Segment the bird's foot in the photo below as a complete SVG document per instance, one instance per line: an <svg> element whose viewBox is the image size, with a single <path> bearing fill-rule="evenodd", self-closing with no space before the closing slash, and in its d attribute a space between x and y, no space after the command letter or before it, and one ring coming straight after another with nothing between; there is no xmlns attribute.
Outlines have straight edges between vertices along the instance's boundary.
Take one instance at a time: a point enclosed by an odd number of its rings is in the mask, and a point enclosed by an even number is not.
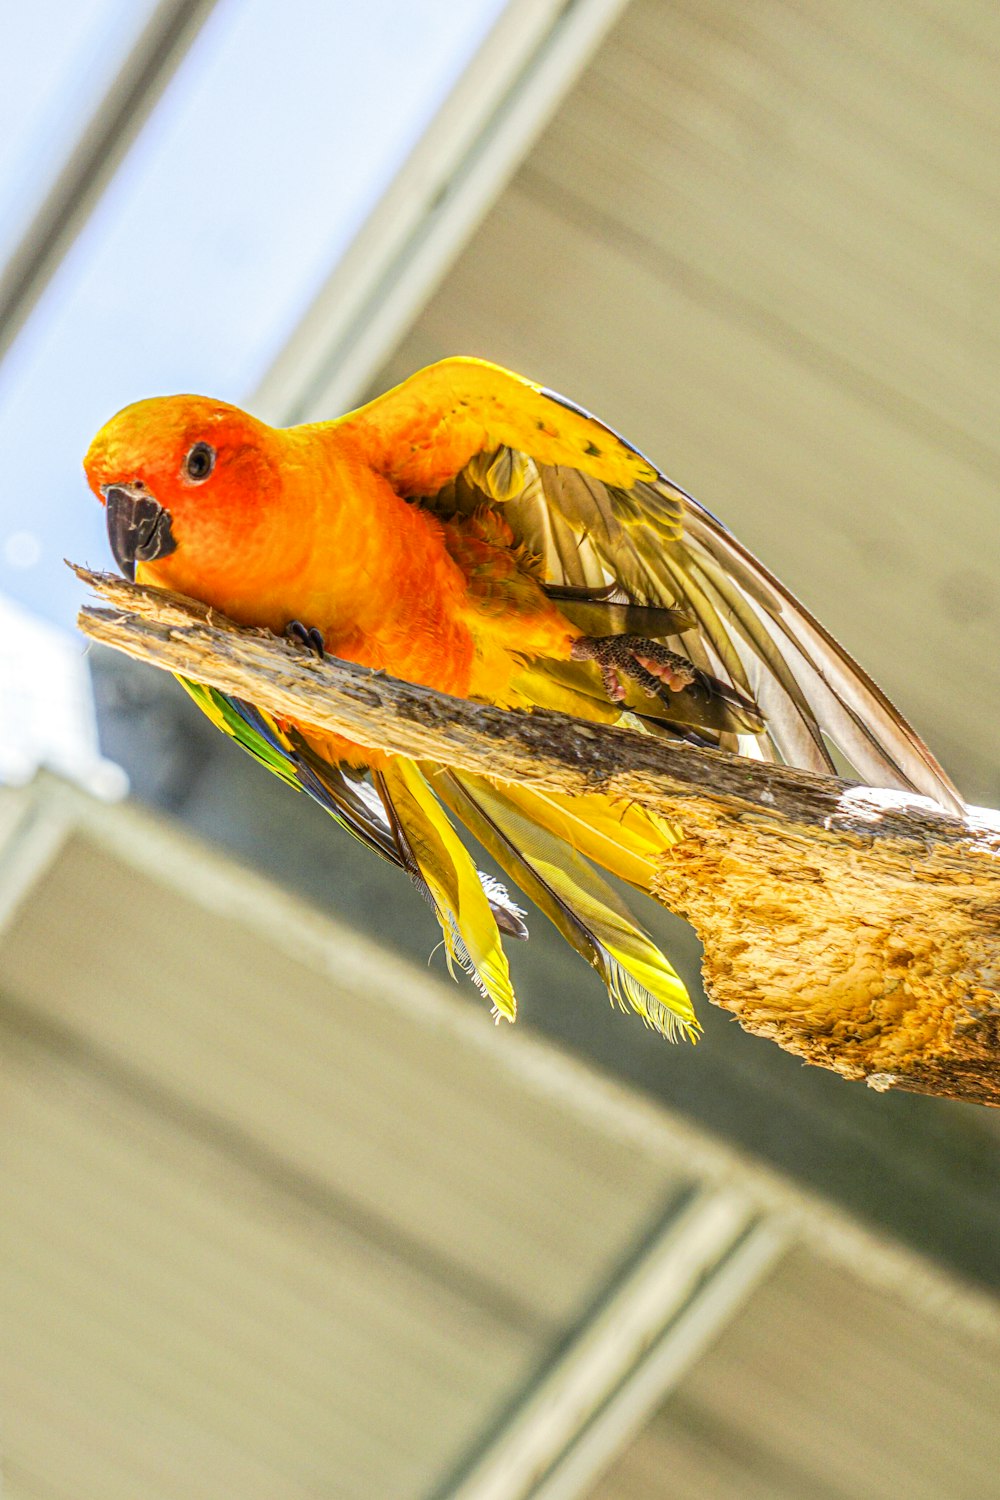
<svg viewBox="0 0 1000 1500"><path fill-rule="evenodd" d="M315 627L306 627L300 620L293 620L286 626L285 633L286 637L315 652L318 659L322 660L325 656L325 642L321 631Z"/></svg>
<svg viewBox="0 0 1000 1500"><path fill-rule="evenodd" d="M677 693L696 680L696 669L688 659L670 650L658 642L634 635L615 635L602 637L581 637L572 642L571 659L594 661L600 670L606 691L614 701L622 701L626 695L625 678L635 681L649 697L662 697L664 688Z"/></svg>

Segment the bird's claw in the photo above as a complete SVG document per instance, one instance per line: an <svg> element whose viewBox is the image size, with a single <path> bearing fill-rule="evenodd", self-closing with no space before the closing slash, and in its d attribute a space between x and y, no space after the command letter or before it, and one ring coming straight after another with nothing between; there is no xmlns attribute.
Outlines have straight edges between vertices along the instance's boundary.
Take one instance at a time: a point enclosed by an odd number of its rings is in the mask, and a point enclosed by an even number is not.
<svg viewBox="0 0 1000 1500"><path fill-rule="evenodd" d="M633 681L650 697L662 697L664 687L672 692L679 692L696 680L696 670L689 660L659 643L640 636L628 635L615 635L603 637L580 637L571 644L572 659L593 661L599 668L605 688L612 700L618 702L625 698L627 690L623 677Z"/></svg>
<svg viewBox="0 0 1000 1500"><path fill-rule="evenodd" d="M315 652L318 659L322 660L325 656L325 642L321 631L315 627L306 627L300 620L293 620L286 626L285 635L290 639Z"/></svg>

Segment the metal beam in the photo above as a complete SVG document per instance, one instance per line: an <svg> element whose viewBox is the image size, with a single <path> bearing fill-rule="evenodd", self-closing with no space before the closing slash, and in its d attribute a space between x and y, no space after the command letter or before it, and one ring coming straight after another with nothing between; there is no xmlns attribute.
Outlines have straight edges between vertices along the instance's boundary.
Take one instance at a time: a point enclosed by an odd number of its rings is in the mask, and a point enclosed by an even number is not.
<svg viewBox="0 0 1000 1500"><path fill-rule="evenodd" d="M254 395L253 409L275 424L312 420L340 412L360 399L480 220L501 191L624 6L627 0L510 0L501 17L327 281Z"/></svg>
<svg viewBox="0 0 1000 1500"><path fill-rule="evenodd" d="M158 100L214 5L214 0L161 0L130 52L0 276L0 361L4 357L70 246L86 222L106 186Z"/></svg>
<svg viewBox="0 0 1000 1500"><path fill-rule="evenodd" d="M671 1217L554 1364L527 1393L484 1450L438 1493L434 1500L573 1500L584 1492L656 1410L686 1370L706 1348L785 1249L789 1233L779 1218L758 1216L750 1198L734 1189L705 1189Z"/></svg>

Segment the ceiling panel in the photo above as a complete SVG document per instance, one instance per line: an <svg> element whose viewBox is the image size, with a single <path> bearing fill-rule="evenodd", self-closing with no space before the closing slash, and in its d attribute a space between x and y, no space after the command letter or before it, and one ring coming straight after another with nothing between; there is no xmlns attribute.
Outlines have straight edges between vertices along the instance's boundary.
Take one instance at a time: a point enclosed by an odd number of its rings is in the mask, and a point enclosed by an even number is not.
<svg viewBox="0 0 1000 1500"><path fill-rule="evenodd" d="M1000 601L985 559L1000 550L997 366L1000 336L995 289L1000 263L995 226L1000 189L1000 13L994 8L883 8L876 17L863 0L670 3L635 0L378 381L380 386L445 353L471 352L511 364L587 405L626 434L720 515L796 589L916 721L974 800L998 799L996 723L1000 720L1000 673L992 647Z"/></svg>
<svg viewBox="0 0 1000 1500"><path fill-rule="evenodd" d="M12 1484L71 1499L235 1493L265 1497L347 1496L418 1495L449 1468L565 1337L680 1186L652 1152L624 1144L519 1080L496 1051L477 1049L388 1003L376 955L359 985L357 957L345 954L345 983L291 958L248 920L228 918L138 869L80 833L70 839L4 934L0 955L3 1162L0 1171L0 1307L5 1353L0 1363Z"/></svg>
<svg viewBox="0 0 1000 1500"><path fill-rule="evenodd" d="M5 1048L3 1117L5 1138L0 1236L5 1446L11 1460L66 1497L248 1494L264 1496L322 1496L334 1474L344 1495L411 1493L414 1482L430 1482L438 1463L538 1356L536 1341L522 1329L396 1255L388 1255L331 1216L292 1207L280 1190L100 1083L22 1043Z"/></svg>
<svg viewBox="0 0 1000 1500"><path fill-rule="evenodd" d="M909 1500L983 1500L1000 1495L995 1438L1000 1418L999 1346L994 1338L964 1340L896 1300L865 1287L841 1271L800 1250L789 1256L737 1315L718 1342L688 1375L649 1425L591 1492L590 1500L660 1500L669 1485L670 1500L801 1500L894 1500L902 1494Z"/></svg>

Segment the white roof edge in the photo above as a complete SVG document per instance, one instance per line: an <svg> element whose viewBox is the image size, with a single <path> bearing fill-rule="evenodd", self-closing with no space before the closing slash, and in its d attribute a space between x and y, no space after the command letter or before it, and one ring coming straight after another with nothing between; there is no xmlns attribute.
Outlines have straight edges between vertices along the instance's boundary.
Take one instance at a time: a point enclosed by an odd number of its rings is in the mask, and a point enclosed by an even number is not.
<svg viewBox="0 0 1000 1500"><path fill-rule="evenodd" d="M1000 1305L996 1298L905 1246L864 1226L849 1214L644 1095L523 1029L493 1026L485 1009L411 964L226 856L166 819L132 804L106 804L45 770L27 787L0 789L0 933L57 858L65 840L78 831L141 873L224 917L251 925L255 933L314 971L335 977L338 985L364 995L368 1004L383 1004L430 1029L449 1033L516 1077L519 1084L625 1143L663 1162L664 1168L718 1189L732 1189L751 1200L755 1211L785 1228L789 1238L926 1316L932 1316L967 1337L1000 1339ZM383 982L378 988L371 983L376 968Z"/></svg>
<svg viewBox="0 0 1000 1500"><path fill-rule="evenodd" d="M0 266L0 361L4 357L72 245L90 217L110 181L212 11L216 0L159 0L92 115L85 122L76 141L6 264Z"/></svg>
<svg viewBox="0 0 1000 1500"><path fill-rule="evenodd" d="M322 288L250 401L255 411L270 422L289 423L334 416L356 404L535 140L625 5L621 0L509 0L501 16Z"/></svg>
<svg viewBox="0 0 1000 1500"><path fill-rule="evenodd" d="M699 1189L686 1204L670 1213L636 1261L608 1286L602 1300L535 1384L526 1391L502 1428L440 1497L449 1500L509 1500L530 1495L532 1500L573 1500L592 1491L593 1485L641 1430L782 1257L788 1238L773 1220L757 1218L746 1196L729 1189Z"/></svg>

